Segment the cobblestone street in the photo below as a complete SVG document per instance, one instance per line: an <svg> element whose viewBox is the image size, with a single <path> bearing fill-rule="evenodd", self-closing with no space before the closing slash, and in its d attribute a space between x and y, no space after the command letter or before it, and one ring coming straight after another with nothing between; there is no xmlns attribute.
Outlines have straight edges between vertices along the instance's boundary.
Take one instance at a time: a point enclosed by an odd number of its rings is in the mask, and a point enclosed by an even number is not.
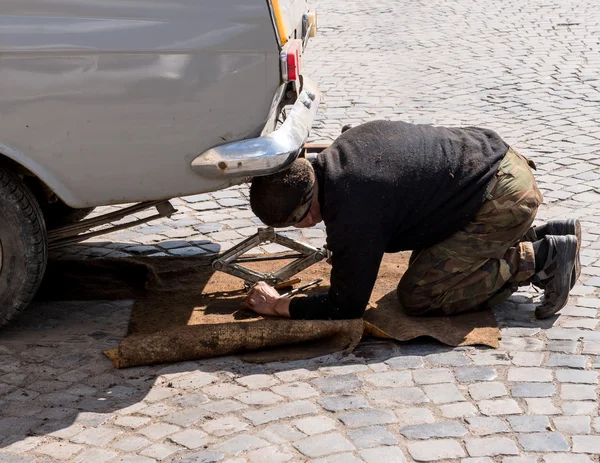
<svg viewBox="0 0 600 463"><path fill-rule="evenodd" d="M304 361L258 365L230 357L168 365L117 370L101 351L116 347L126 331L132 301L36 303L0 334L0 463L44 463L259 462L380 463L436 461L470 463L578 463L600 461L600 417L598 411L598 374L600 367L600 333L598 326L600 275L600 11L596 1L555 0L524 2L513 0L381 0L374 2L331 0L310 3L319 11L319 35L309 43L304 72L319 84L324 100L310 139L317 142L332 141L344 126L381 118L444 125L474 125L491 128L537 164L536 179L546 198L537 219L577 217L583 224L582 275L559 318L537 321L533 312L540 294L528 287L494 309L502 332L501 348L450 348L429 340L405 343L364 340L351 355L336 354ZM122 257L132 255L193 255L219 252L253 234L260 224L249 209L247 185L174 200L175 216L63 249L54 258ZM321 247L326 240L323 227L301 231L292 229L288 235ZM269 245L257 251L278 252L278 245Z"/></svg>

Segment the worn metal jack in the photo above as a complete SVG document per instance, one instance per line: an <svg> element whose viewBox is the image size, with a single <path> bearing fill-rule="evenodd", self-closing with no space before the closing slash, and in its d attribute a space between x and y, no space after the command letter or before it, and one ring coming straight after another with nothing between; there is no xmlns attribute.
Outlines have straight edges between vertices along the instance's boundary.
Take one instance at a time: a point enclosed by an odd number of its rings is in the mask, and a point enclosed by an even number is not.
<svg viewBox="0 0 600 463"><path fill-rule="evenodd" d="M329 252L325 249L315 248L279 234L274 229L270 228L259 228L258 232L235 246L213 261L212 265L215 270L224 272L244 280L247 290L252 284L262 281L275 285L290 279L294 275L324 259L329 258ZM289 254L274 256L240 257L250 250L264 243L274 243L279 244L298 252L295 254ZM283 267L271 273L264 273L244 267L239 264L253 262L283 260L295 259Z"/></svg>

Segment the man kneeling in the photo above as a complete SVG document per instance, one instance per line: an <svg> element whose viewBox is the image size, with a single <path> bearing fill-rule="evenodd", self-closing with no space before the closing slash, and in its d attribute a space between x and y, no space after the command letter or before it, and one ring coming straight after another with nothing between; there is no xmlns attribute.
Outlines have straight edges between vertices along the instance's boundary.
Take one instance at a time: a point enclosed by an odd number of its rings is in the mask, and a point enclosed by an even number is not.
<svg viewBox="0 0 600 463"><path fill-rule="evenodd" d="M246 297L245 304L259 313L302 319L344 319L361 317L368 303L384 253L412 250L409 266L398 285L398 300L408 313L416 315L456 314L492 306L508 298L518 287L532 283L544 290L544 300L536 309L537 318L550 317L566 305L569 293L580 274L579 253L581 230L579 221L573 219L552 221L541 227L531 228L537 211L543 199L531 171L532 163L509 146L493 131L480 128L449 128L376 120L344 131L330 147L321 152L313 163L299 157L286 171L269 176L253 178L250 193L251 209L265 224L274 227L311 227L324 220L327 234L327 247L332 253L331 287L328 294L291 298L280 297L276 290L264 283L257 284Z"/></svg>

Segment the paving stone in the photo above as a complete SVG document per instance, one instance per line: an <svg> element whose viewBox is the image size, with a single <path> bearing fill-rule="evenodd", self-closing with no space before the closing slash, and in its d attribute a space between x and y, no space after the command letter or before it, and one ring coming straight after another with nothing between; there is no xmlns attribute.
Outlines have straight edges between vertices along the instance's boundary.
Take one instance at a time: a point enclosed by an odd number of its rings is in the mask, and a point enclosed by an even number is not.
<svg viewBox="0 0 600 463"><path fill-rule="evenodd" d="M585 371L563 370L556 370L555 374L558 382L565 383L573 383L594 384L598 384L598 373L593 371Z"/></svg>
<svg viewBox="0 0 600 463"><path fill-rule="evenodd" d="M403 426L420 424L429 423L434 423L435 419L432 413L429 409L423 408L403 408L395 410L399 425Z"/></svg>
<svg viewBox="0 0 600 463"><path fill-rule="evenodd" d="M338 418L347 426L351 428L367 426L388 424L397 422L397 418L391 411L387 410L367 409L363 410L348 412L338 416Z"/></svg>
<svg viewBox="0 0 600 463"><path fill-rule="evenodd" d="M478 383L470 385L468 389L470 395L473 399L477 401L479 400L490 399L507 395L507 390L503 383L497 382L489 382L487 383Z"/></svg>
<svg viewBox="0 0 600 463"><path fill-rule="evenodd" d="M390 388L378 390L367 390L367 396L376 406L389 406L411 404L419 404L429 402L429 400L421 388L408 388Z"/></svg>
<svg viewBox="0 0 600 463"><path fill-rule="evenodd" d="M518 414L523 413L517 402L512 399L501 399L497 400L484 400L477 403L482 414L489 416L504 415Z"/></svg>
<svg viewBox="0 0 600 463"><path fill-rule="evenodd" d="M398 442L396 438L383 426L376 426L372 427L364 428L349 431L348 436L354 445L359 449L381 446L385 446L396 445Z"/></svg>
<svg viewBox="0 0 600 463"><path fill-rule="evenodd" d="M168 439L173 442L180 445L186 447L191 450L194 450L207 444L210 442L210 438L205 432L195 429L187 429L183 431L172 435Z"/></svg>
<svg viewBox="0 0 600 463"><path fill-rule="evenodd" d="M248 454L248 458L251 463L283 463L291 460L295 457L293 454L288 452L281 448L271 446L258 449L253 451Z"/></svg>
<svg viewBox="0 0 600 463"><path fill-rule="evenodd" d="M454 377L450 369L444 368L436 368L438 369L419 370L413 372L413 376L414 380L417 384L425 384L448 383L454 383Z"/></svg>
<svg viewBox="0 0 600 463"><path fill-rule="evenodd" d="M468 423L470 432L476 436L485 436L493 434L508 432L510 431L506 423L499 419L494 417L468 417L464 419Z"/></svg>
<svg viewBox="0 0 600 463"><path fill-rule="evenodd" d="M251 389L262 389L269 388L278 384L280 384L278 380L269 375L263 374L257 374L255 375L251 375L239 378L236 379L236 382Z"/></svg>
<svg viewBox="0 0 600 463"><path fill-rule="evenodd" d="M514 397L550 397L556 393L556 387L551 383L521 383L511 386L511 395Z"/></svg>
<svg viewBox="0 0 600 463"><path fill-rule="evenodd" d="M243 431L248 428L248 424L240 420L234 416L227 416L225 417L213 420L207 422L202 425L202 429L208 433L217 436L224 436Z"/></svg>
<svg viewBox="0 0 600 463"><path fill-rule="evenodd" d="M142 456L138 455L126 455L128 456L123 456L119 457L111 463L155 463L156 461L155 459Z"/></svg>
<svg viewBox="0 0 600 463"><path fill-rule="evenodd" d="M182 459L178 459L173 461L173 463L215 463L222 460L225 456L223 454L215 451L207 450L209 451L202 451L186 457Z"/></svg>
<svg viewBox="0 0 600 463"><path fill-rule="evenodd" d="M405 457L401 449L397 447L380 447L376 448L373 448L362 450L359 453L366 463L378 463L382 462L391 463L405 463L406 461Z"/></svg>
<svg viewBox="0 0 600 463"><path fill-rule="evenodd" d="M531 367L525 367L521 368L517 367L513 367L509 369L508 376L508 381L513 382L552 382L552 370L548 369Z"/></svg>
<svg viewBox="0 0 600 463"><path fill-rule="evenodd" d="M577 453L581 453L600 454L600 436L572 436L573 452Z"/></svg>
<svg viewBox="0 0 600 463"><path fill-rule="evenodd" d="M224 454L237 455L244 452L268 446L268 442L256 436L245 434L236 436L213 447L215 450Z"/></svg>
<svg viewBox="0 0 600 463"><path fill-rule="evenodd" d="M134 452L138 450L148 446L152 444L152 441L138 436L129 436L112 444L115 449L121 450L127 452Z"/></svg>
<svg viewBox="0 0 600 463"><path fill-rule="evenodd" d="M87 444L100 447L104 447L122 433L119 429L113 428L89 428L82 432L71 438L72 443Z"/></svg>
<svg viewBox="0 0 600 463"><path fill-rule="evenodd" d="M539 432L541 433L521 434L517 434L517 439L525 451L538 452L563 451L569 450L569 445L562 435L558 433L548 432Z"/></svg>
<svg viewBox="0 0 600 463"><path fill-rule="evenodd" d="M159 460L163 460L168 457L179 451L180 449L179 447L169 444L154 444L150 446L139 452L142 455Z"/></svg>
<svg viewBox="0 0 600 463"><path fill-rule="evenodd" d="M291 418L298 416L316 413L318 411L315 405L307 401L294 401L271 408L247 412L243 414L244 417L252 422L255 426L286 418Z"/></svg>
<svg viewBox="0 0 600 463"><path fill-rule="evenodd" d="M336 422L328 417L322 416L313 417L305 418L298 420L293 423L300 431L307 435L311 435L318 434L330 431L336 428Z"/></svg>
<svg viewBox="0 0 600 463"><path fill-rule="evenodd" d="M364 377L366 382L376 387L384 387L386 388L393 387L414 386L410 372L404 371L390 371L388 372L370 374Z"/></svg>
<svg viewBox="0 0 600 463"><path fill-rule="evenodd" d="M349 393L358 390L362 385L362 381L360 381L356 375L342 375L334 377L323 378L313 381L312 384L314 385L324 393L329 394Z"/></svg>
<svg viewBox="0 0 600 463"><path fill-rule="evenodd" d="M353 454L349 453L342 453L333 455L318 459L312 460L312 463L364 463L364 460L357 458Z"/></svg>
<svg viewBox="0 0 600 463"><path fill-rule="evenodd" d="M535 415L531 415L529 416L511 416L507 417L507 420L514 431L518 433L544 432L550 430L550 423L547 416Z"/></svg>
<svg viewBox="0 0 600 463"><path fill-rule="evenodd" d="M562 405L563 414L567 416L578 415L591 415L597 413L597 403L589 401L565 401Z"/></svg>
<svg viewBox="0 0 600 463"><path fill-rule="evenodd" d="M519 455L519 449L513 440L503 437L498 438L469 438L465 439L465 444L469 455L474 457L483 456L512 455Z"/></svg>
<svg viewBox="0 0 600 463"><path fill-rule="evenodd" d="M0 460L4 463L33 463L35 458L33 457L14 455L9 454L5 453L0 453Z"/></svg>
<svg viewBox="0 0 600 463"><path fill-rule="evenodd" d="M560 414L560 410L555 406L551 398L526 398L525 400L527 405L529 414L538 415L551 415Z"/></svg>
<svg viewBox="0 0 600 463"><path fill-rule="evenodd" d="M81 452L72 460L76 463L105 463L109 461L114 459L117 455L117 453L107 450L94 448L90 448L85 450ZM9 460L3 463L20 463L16 461L12 462ZM0 461L3 461L2 456L0 453ZM25 463L25 461L21 462Z"/></svg>
<svg viewBox="0 0 600 463"><path fill-rule="evenodd" d="M440 439L438 440L434 440L421 442L411 443L407 445L408 450L413 459L417 461L437 461L445 459L460 458L466 456L465 452L458 441L447 439Z"/></svg>
<svg viewBox="0 0 600 463"><path fill-rule="evenodd" d="M286 382L291 382L302 381L318 377L318 373L308 370L305 368L300 368L298 369L290 370L286 371L276 372L275 375L279 380Z"/></svg>
<svg viewBox="0 0 600 463"><path fill-rule="evenodd" d="M430 399L432 401L437 404L441 404L457 402L464 401L466 400L454 384L436 384L432 385L427 385L423 387L424 391Z"/></svg>
<svg viewBox="0 0 600 463"><path fill-rule="evenodd" d="M196 372L190 373L178 376L169 380L168 383L170 383L172 388L178 389L189 390L193 390L201 388L218 380L217 376L202 372L198 371Z"/></svg>
<svg viewBox="0 0 600 463"><path fill-rule="evenodd" d="M442 423L413 425L400 428L399 432L405 437L409 439L424 439L450 437L461 437L468 433L467 431L463 426L456 422L440 422Z"/></svg>
<svg viewBox="0 0 600 463"><path fill-rule="evenodd" d="M399 370L412 369L416 369L424 367L424 361L422 357L418 356L401 356L399 357L394 357L387 360L384 362L388 365L393 369Z"/></svg>
<svg viewBox="0 0 600 463"><path fill-rule="evenodd" d="M228 399L225 399L217 402L212 402L202 406L201 409L210 412L220 414L226 414L234 412L248 408L248 406L240 403L236 401Z"/></svg>
<svg viewBox="0 0 600 463"><path fill-rule="evenodd" d="M304 455L311 458L316 458L335 453L355 450L355 447L346 439L342 435L335 433L327 434L313 436L294 442L294 447Z"/></svg>
<svg viewBox="0 0 600 463"><path fill-rule="evenodd" d="M253 405L271 405L281 401L282 397L278 395L268 391L252 391L248 392L245 392L234 397L241 402L246 404Z"/></svg>
<svg viewBox="0 0 600 463"><path fill-rule="evenodd" d="M600 355L600 342L584 342L583 344L582 353L585 354Z"/></svg>
<svg viewBox="0 0 600 463"><path fill-rule="evenodd" d="M282 395L291 399L303 399L318 396L318 392L311 386L307 383L301 382L294 382L283 385L276 386L271 389L275 393Z"/></svg>
<svg viewBox="0 0 600 463"><path fill-rule="evenodd" d="M64 461L68 459L83 449L81 445L62 442L52 442L47 444L42 445L34 451L39 454L47 455L60 461Z"/></svg>
<svg viewBox="0 0 600 463"><path fill-rule="evenodd" d="M537 457L505 457L502 459L502 463L537 463L538 461Z"/></svg>
<svg viewBox="0 0 600 463"><path fill-rule="evenodd" d="M203 388L204 392L213 398L222 399L230 398L247 391L245 387L240 386L236 384L227 383L227 384L220 383L215 385Z"/></svg>
<svg viewBox="0 0 600 463"><path fill-rule="evenodd" d="M436 366L450 366L454 367L468 365L469 362L465 355L464 351L453 351L449 352L436 354L427 355L425 358L431 365Z"/></svg>
<svg viewBox="0 0 600 463"><path fill-rule="evenodd" d="M552 418L557 431L571 435L579 434L577 435L589 434L591 431L591 418L588 416L565 416L559 417Z"/></svg>
<svg viewBox="0 0 600 463"><path fill-rule="evenodd" d="M318 399L318 403L326 410L333 412L365 408L371 408L371 406L365 398L361 396L346 395L342 396L337 396L325 397Z"/></svg>
<svg viewBox="0 0 600 463"><path fill-rule="evenodd" d="M338 365L320 368L319 370L323 373L331 375L345 375L362 372L368 370L368 368L366 365L356 364L349 365Z"/></svg>
<svg viewBox="0 0 600 463"><path fill-rule="evenodd" d="M454 372L457 380L460 382L491 381L497 377L497 373L494 368L482 366L468 366L456 368Z"/></svg>
<svg viewBox="0 0 600 463"><path fill-rule="evenodd" d="M477 457L473 458L467 458L461 459L461 463L494 463L494 462L491 458L487 457Z"/></svg>
<svg viewBox="0 0 600 463"><path fill-rule="evenodd" d="M180 430L180 428L176 426L168 424L162 423L156 423L137 431L141 434L144 435L150 439L155 440L161 439Z"/></svg>
<svg viewBox="0 0 600 463"><path fill-rule="evenodd" d="M543 463L563 463L568 461L570 463L592 463L592 460L588 456L584 455L578 455L571 453L566 454L555 454L545 455L543 459Z"/></svg>
<svg viewBox="0 0 600 463"><path fill-rule="evenodd" d="M547 360L545 365L551 367L566 367L580 369L585 369L587 363L589 359L589 356L573 355L568 355L552 354Z"/></svg>
<svg viewBox="0 0 600 463"><path fill-rule="evenodd" d="M266 439L275 444L281 444L285 443L290 442L304 438L306 435L298 430L289 425L283 424L275 424L268 426L258 434Z"/></svg>
<svg viewBox="0 0 600 463"><path fill-rule="evenodd" d="M552 341L548 341L546 345L546 350L554 352L558 352L567 353L567 354L576 352L578 348L578 341L558 340L554 340Z"/></svg>
<svg viewBox="0 0 600 463"><path fill-rule="evenodd" d="M539 352L518 352L514 354L512 359L512 363L517 366L532 367L538 367L541 365L544 358L544 354Z"/></svg>
<svg viewBox="0 0 600 463"><path fill-rule="evenodd" d="M440 406L440 410L442 414L445 418L454 418L467 417L474 416L478 414L477 410L474 405L468 402L464 402L462 403L444 405Z"/></svg>
<svg viewBox="0 0 600 463"><path fill-rule="evenodd" d="M182 411L176 412L162 417L162 420L167 422L173 424L185 427L191 426L210 415L207 411L201 408L191 408L189 409L185 409Z"/></svg>
<svg viewBox="0 0 600 463"><path fill-rule="evenodd" d="M564 400L596 400L596 388L595 386L576 384L563 384L560 386L561 390L561 398Z"/></svg>

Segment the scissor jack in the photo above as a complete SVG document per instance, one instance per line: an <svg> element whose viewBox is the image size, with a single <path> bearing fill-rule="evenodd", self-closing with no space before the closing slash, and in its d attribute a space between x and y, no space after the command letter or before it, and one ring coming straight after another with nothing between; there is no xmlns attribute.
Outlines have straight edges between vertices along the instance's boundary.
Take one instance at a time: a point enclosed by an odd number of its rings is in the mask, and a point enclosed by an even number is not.
<svg viewBox="0 0 600 463"><path fill-rule="evenodd" d="M276 232L272 227L259 228L257 233L231 248L212 262L212 266L215 270L224 272L244 280L246 289L260 281L265 281L273 286L288 280L296 274L316 263L329 257L328 250L313 247L299 242ZM273 243L281 245L298 252L291 254L268 256L244 257L243 254L265 243ZM267 261L286 260L295 259L276 271L268 273L261 272L239 265L245 263Z"/></svg>

